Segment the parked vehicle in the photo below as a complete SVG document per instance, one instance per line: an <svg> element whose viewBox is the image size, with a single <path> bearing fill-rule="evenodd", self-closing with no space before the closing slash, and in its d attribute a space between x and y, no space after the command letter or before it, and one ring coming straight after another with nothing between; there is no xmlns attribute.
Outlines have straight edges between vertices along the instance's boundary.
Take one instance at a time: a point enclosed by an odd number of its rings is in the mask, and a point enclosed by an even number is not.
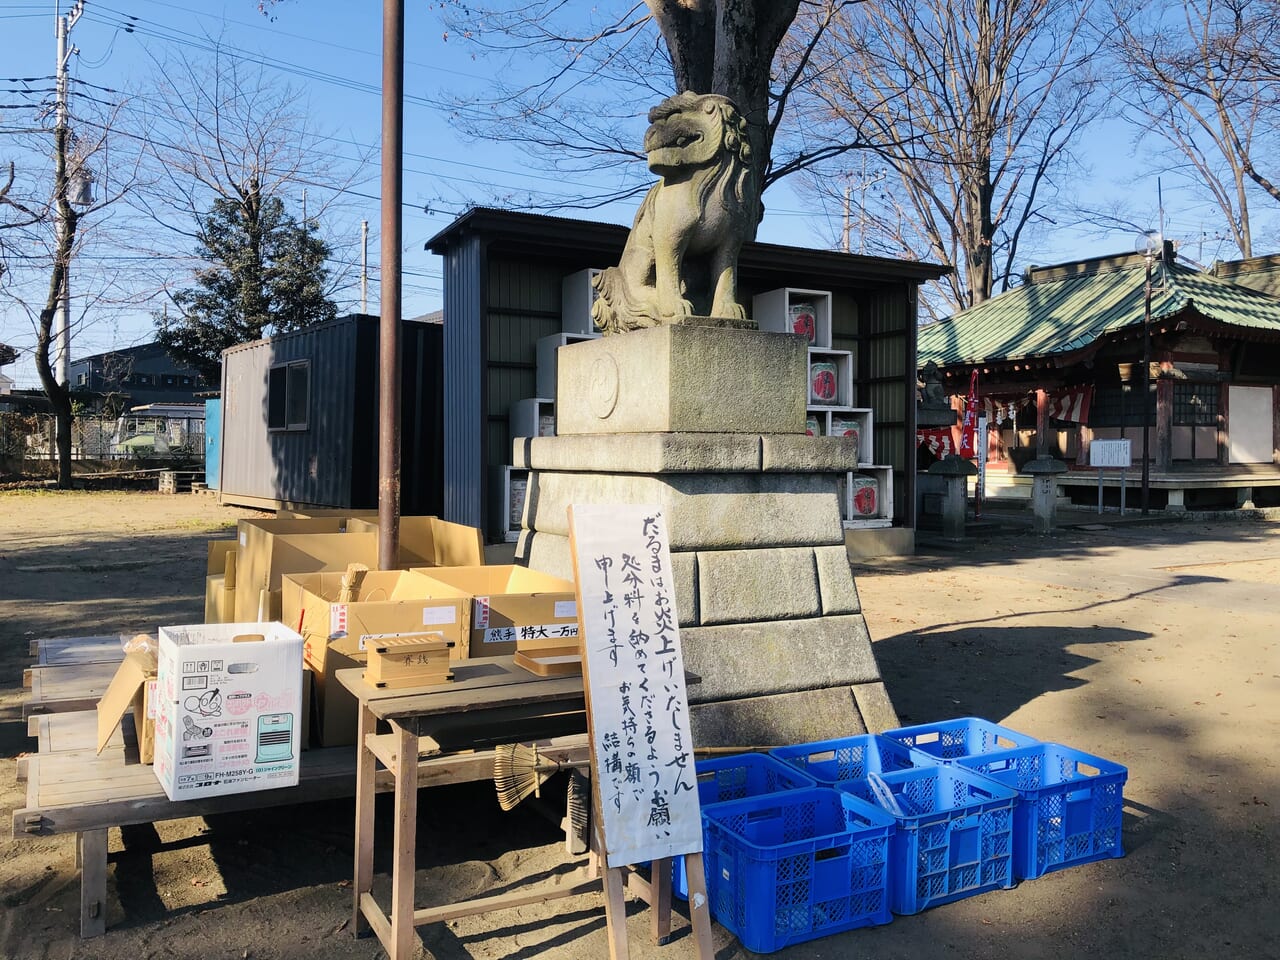
<svg viewBox="0 0 1280 960"><path fill-rule="evenodd" d="M203 403L153 403L133 407L118 419L111 443L111 453L115 456L138 457L200 456L203 452L205 420L205 409Z"/></svg>

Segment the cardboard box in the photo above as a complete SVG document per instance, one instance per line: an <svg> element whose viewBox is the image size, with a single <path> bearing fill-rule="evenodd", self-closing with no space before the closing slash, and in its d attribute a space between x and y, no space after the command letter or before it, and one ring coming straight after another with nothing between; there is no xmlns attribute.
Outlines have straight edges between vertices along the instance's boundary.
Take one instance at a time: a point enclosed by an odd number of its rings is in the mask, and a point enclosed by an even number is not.
<svg viewBox="0 0 1280 960"><path fill-rule="evenodd" d="M155 722L155 772L169 800L179 800L293 786L298 783L303 714L302 638L279 623L240 623L162 627L159 632Z"/></svg>
<svg viewBox="0 0 1280 960"><path fill-rule="evenodd" d="M360 509L337 507L292 508L281 508L276 511L276 519L342 518L340 519L377 517L379 511L375 508L369 509L364 508Z"/></svg>
<svg viewBox="0 0 1280 960"><path fill-rule="evenodd" d="M225 589L225 575L206 576L206 584L204 614L204 623L209 624L216 624L229 622L235 619L234 612L235 591Z"/></svg>
<svg viewBox="0 0 1280 960"><path fill-rule="evenodd" d="M336 670L366 665L366 646L373 639L430 632L453 644L452 658L459 659L467 657L469 598L455 596L433 599L435 586L416 572L371 570L364 576L358 601L342 604L336 602L344 573L286 574L282 580L281 603L284 622L298 628L304 640L304 662L314 671L318 741L326 747L355 743L358 701L335 678Z"/></svg>
<svg viewBox="0 0 1280 960"><path fill-rule="evenodd" d="M450 522L431 516L400 517L398 566L405 568L440 566L471 566L484 564L483 535L478 528ZM351 519L347 526L348 532L378 533L378 523L376 519Z"/></svg>
<svg viewBox="0 0 1280 960"><path fill-rule="evenodd" d="M157 671L157 658L155 652L134 652L127 654L112 679L104 695L97 705L97 753L101 754L126 712L132 711L140 762L147 765L153 763L155 728L155 694Z"/></svg>
<svg viewBox="0 0 1280 960"><path fill-rule="evenodd" d="M578 630L575 588L572 582L516 565L417 568L413 571L432 581L432 597L465 599L468 603L469 658L514 655L519 638L576 638Z"/></svg>
<svg viewBox="0 0 1280 960"><path fill-rule="evenodd" d="M282 616L279 594L283 574L343 570L352 562L364 563L372 568L377 566L377 534L342 532L349 521L345 518L321 518L317 519L245 520L239 521L236 567L235 620L245 622L262 620L274 620Z"/></svg>
<svg viewBox="0 0 1280 960"><path fill-rule="evenodd" d="M239 544L237 539L208 540L207 549L207 568L206 572L207 576L222 575L226 577L227 589L234 589L236 580L236 556Z"/></svg>

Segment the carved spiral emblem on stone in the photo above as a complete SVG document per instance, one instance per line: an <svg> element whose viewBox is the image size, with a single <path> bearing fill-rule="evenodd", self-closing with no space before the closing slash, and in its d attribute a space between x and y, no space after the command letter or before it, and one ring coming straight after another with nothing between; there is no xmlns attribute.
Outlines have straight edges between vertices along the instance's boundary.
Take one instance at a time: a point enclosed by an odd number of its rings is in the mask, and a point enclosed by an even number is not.
<svg viewBox="0 0 1280 960"><path fill-rule="evenodd" d="M612 354L606 354L594 361L590 371L589 402L593 413L600 419L607 419L615 409L618 400L619 386L618 366Z"/></svg>

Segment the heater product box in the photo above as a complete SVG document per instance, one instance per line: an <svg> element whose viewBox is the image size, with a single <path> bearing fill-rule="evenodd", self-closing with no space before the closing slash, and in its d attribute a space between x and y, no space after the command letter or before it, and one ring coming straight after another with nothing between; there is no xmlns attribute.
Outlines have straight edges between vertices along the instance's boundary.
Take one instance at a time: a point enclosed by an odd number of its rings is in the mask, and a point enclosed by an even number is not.
<svg viewBox="0 0 1280 960"><path fill-rule="evenodd" d="M293 786L298 784L302 725L302 637L278 623L235 623L163 627L159 630L155 730L155 772L169 800L180 800Z"/></svg>

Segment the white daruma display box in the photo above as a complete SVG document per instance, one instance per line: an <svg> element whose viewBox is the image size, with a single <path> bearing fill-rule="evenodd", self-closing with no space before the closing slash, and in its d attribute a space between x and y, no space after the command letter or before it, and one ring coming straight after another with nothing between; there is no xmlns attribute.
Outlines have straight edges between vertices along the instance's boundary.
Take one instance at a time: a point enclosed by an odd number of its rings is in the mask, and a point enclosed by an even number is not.
<svg viewBox="0 0 1280 960"><path fill-rule="evenodd" d="M838 402L839 385L837 364L834 360L816 359L810 362L809 371L809 381L810 403L828 405L834 405Z"/></svg>
<svg viewBox="0 0 1280 960"><path fill-rule="evenodd" d="M877 478L858 474L851 474L847 481L849 485L848 498L852 518L873 518L879 514L880 499L879 482Z"/></svg>
<svg viewBox="0 0 1280 960"><path fill-rule="evenodd" d="M833 413L831 417L830 436L853 438L855 447L860 450L860 425L858 420Z"/></svg>

